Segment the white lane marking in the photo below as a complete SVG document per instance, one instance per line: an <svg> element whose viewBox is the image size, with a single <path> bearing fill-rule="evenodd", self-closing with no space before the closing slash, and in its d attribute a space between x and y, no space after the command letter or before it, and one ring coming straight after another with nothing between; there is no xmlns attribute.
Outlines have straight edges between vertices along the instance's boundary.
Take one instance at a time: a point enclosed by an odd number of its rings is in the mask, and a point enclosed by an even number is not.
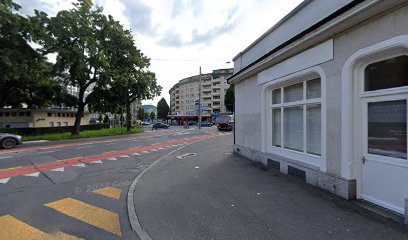
<svg viewBox="0 0 408 240"><path fill-rule="evenodd" d="M104 163L100 160L96 160L98 161L92 161L91 163L99 164Z"/></svg>
<svg viewBox="0 0 408 240"><path fill-rule="evenodd" d="M195 169L199 169L199 167L197 166L195 166Z"/></svg>
<svg viewBox="0 0 408 240"><path fill-rule="evenodd" d="M104 145L111 145L116 144L118 143L108 143L106 144Z"/></svg>
<svg viewBox="0 0 408 240"><path fill-rule="evenodd" d="M129 156L127 155L122 155L124 156L120 156L120 158L129 158Z"/></svg>
<svg viewBox="0 0 408 240"><path fill-rule="evenodd" d="M50 170L51 171L63 172L64 170L63 166L62 168L58 168Z"/></svg>
<svg viewBox="0 0 408 240"><path fill-rule="evenodd" d="M146 154L150 152L148 151L143 151L142 153Z"/></svg>
<svg viewBox="0 0 408 240"><path fill-rule="evenodd" d="M157 149L162 150L166 148L161 148L163 147Z"/></svg>
<svg viewBox="0 0 408 240"><path fill-rule="evenodd" d="M11 156L2 156L4 157L0 157L0 159L5 159L13 157Z"/></svg>
<svg viewBox="0 0 408 240"><path fill-rule="evenodd" d="M130 155L139 156L142 154L136 153L134 153Z"/></svg>
<svg viewBox="0 0 408 240"><path fill-rule="evenodd" d="M71 166L80 167L85 167L87 166L83 163L74 165Z"/></svg>
<svg viewBox="0 0 408 240"><path fill-rule="evenodd" d="M159 151L156 149L151 150L154 152Z"/></svg>
<svg viewBox="0 0 408 240"><path fill-rule="evenodd" d="M40 175L40 172L33 172L35 173L26 174L23 176L37 177Z"/></svg>
<svg viewBox="0 0 408 240"><path fill-rule="evenodd" d="M51 151L47 151L34 153L36 154L40 154L51 153L59 151L57 150L53 150Z"/></svg>
<svg viewBox="0 0 408 240"><path fill-rule="evenodd" d="M114 161L119 159L116 158L109 158L106 160L109 160Z"/></svg>
<svg viewBox="0 0 408 240"><path fill-rule="evenodd" d="M6 184L10 179L11 178L3 178L5 179L0 179L0 183L2 184Z"/></svg>
<svg viewBox="0 0 408 240"><path fill-rule="evenodd" d="M79 147L76 149L82 149L94 147L93 145L89 145L87 146Z"/></svg>

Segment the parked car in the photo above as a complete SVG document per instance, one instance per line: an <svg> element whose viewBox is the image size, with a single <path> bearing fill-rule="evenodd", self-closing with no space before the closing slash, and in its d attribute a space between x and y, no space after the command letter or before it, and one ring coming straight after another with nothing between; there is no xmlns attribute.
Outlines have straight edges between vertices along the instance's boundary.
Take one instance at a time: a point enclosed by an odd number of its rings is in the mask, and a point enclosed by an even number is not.
<svg viewBox="0 0 408 240"><path fill-rule="evenodd" d="M193 126L197 125L197 122L191 121L188 122L189 126Z"/></svg>
<svg viewBox="0 0 408 240"><path fill-rule="evenodd" d="M211 127L214 125L210 122L202 122L201 125L203 127Z"/></svg>
<svg viewBox="0 0 408 240"><path fill-rule="evenodd" d="M146 126L150 124L149 122L141 122L141 125Z"/></svg>
<svg viewBox="0 0 408 240"><path fill-rule="evenodd" d="M169 125L163 123L157 122L158 123L154 123L152 127L152 129L165 128L165 129L169 128Z"/></svg>
<svg viewBox="0 0 408 240"><path fill-rule="evenodd" d="M13 148L18 145L21 145L22 143L22 137L19 135L12 134L6 133L0 133L0 147L5 149L9 149Z"/></svg>

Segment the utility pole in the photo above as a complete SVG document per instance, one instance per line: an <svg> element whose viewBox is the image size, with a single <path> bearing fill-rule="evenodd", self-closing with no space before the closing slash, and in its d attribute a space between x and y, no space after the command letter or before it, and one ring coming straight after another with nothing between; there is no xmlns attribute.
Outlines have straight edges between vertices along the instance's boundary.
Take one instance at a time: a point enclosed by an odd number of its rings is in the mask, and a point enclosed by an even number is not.
<svg viewBox="0 0 408 240"><path fill-rule="evenodd" d="M202 116L201 111L202 113L201 104L201 90L202 80L201 71L201 67L200 65L199 72L199 98L198 102L199 104L199 112L198 127L200 131L201 129L201 124Z"/></svg>

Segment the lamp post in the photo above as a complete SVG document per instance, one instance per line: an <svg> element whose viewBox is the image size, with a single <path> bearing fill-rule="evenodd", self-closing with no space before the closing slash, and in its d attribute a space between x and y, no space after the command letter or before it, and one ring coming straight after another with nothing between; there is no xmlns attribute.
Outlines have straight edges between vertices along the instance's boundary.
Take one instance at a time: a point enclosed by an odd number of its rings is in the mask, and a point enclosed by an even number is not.
<svg viewBox="0 0 408 240"><path fill-rule="evenodd" d="M200 131L201 129L201 122L202 116L201 111L202 113L201 104L201 88L202 82L201 69L201 65L199 68L199 101L198 99L199 106L198 123L198 127Z"/></svg>

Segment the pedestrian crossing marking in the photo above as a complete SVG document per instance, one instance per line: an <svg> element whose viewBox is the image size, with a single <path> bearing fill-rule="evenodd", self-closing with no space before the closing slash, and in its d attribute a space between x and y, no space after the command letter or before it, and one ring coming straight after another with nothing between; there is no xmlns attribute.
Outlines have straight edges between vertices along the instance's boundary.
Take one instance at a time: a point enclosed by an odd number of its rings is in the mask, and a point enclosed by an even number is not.
<svg viewBox="0 0 408 240"><path fill-rule="evenodd" d="M110 187L106 187L101 189L99 189L92 192L103 196L109 197L115 199L119 199L121 194L121 190L117 188Z"/></svg>
<svg viewBox="0 0 408 240"><path fill-rule="evenodd" d="M60 232L50 233L50 234L43 232L38 229L31 226L17 219L10 215L0 216L0 239L15 240L55 240L82 240L84 239Z"/></svg>
<svg viewBox="0 0 408 240"><path fill-rule="evenodd" d="M121 236L121 232L119 216L118 214L107 210L102 208L97 207L72 198L66 198L61 200L45 204L45 206L49 207L61 213L69 216L78 220L109 232L118 236Z"/></svg>

